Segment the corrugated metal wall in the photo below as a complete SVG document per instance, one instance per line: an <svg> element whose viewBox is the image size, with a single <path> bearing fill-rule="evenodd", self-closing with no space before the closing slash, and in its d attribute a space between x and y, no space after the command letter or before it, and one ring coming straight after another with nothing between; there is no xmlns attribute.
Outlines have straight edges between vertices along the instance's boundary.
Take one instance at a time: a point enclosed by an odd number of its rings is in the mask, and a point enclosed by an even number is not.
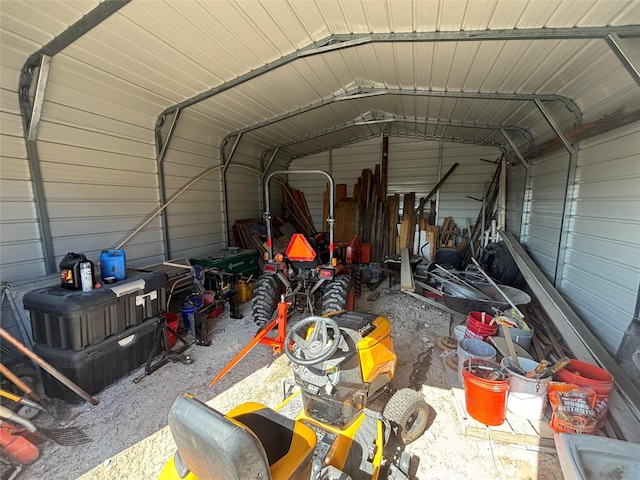
<svg viewBox="0 0 640 480"><path fill-rule="evenodd" d="M21 69L29 53L38 49L39 45L2 28L1 32L2 53L0 60L0 148L1 159L0 166L0 233L1 271L3 279L26 278L45 274L45 265L36 212L18 99L18 81Z"/></svg>
<svg viewBox="0 0 640 480"><path fill-rule="evenodd" d="M507 201L506 230L514 234L516 238L520 238L520 234L522 223L522 215L524 207L524 197L525 185L527 174L527 170L521 162L516 165L507 167Z"/></svg>
<svg viewBox="0 0 640 480"><path fill-rule="evenodd" d="M84 252L92 260L97 261L101 249L114 247L136 228L142 218L154 211L158 204L158 186L153 125L150 121L161 106L159 102L137 94L130 83L123 81L112 75L103 75L99 81L92 68L73 57L70 50L69 54L59 54L53 58L38 140L39 157L50 219L56 261L70 251ZM160 261L163 257L162 236L159 221L142 231L126 245L128 257L144 264Z"/></svg>
<svg viewBox="0 0 640 480"><path fill-rule="evenodd" d="M558 282L560 291L606 347L613 353L617 351L625 331L634 314L640 282L640 187L640 121L581 143L578 155L574 196L568 221L569 232L564 260L564 268Z"/></svg>
<svg viewBox="0 0 640 480"><path fill-rule="evenodd" d="M481 210L482 203L469 197L482 198L484 189L489 187L497 166L491 163L485 162L479 159L496 160L500 157L500 151L493 147L468 145L452 143L444 143L441 178L455 162L460 164L440 189L438 197L438 223L441 224L445 217L452 216L460 230L468 226L468 222L474 223L477 219L478 214Z"/></svg>
<svg viewBox="0 0 640 480"><path fill-rule="evenodd" d="M182 258L196 258L208 255L224 247L224 229L221 169L217 169L199 180L177 198L167 209L168 240L169 250L168 256L173 259ZM211 130L199 114L192 109L188 109L181 114L164 160L164 171L166 198L170 199L195 177L212 167L220 165L218 144L213 144L210 134Z"/></svg>
<svg viewBox="0 0 640 480"><path fill-rule="evenodd" d="M232 228L236 220L257 218L261 217L264 210L262 191L263 180L259 171L260 167L257 161L265 147L254 142L245 141L240 143L233 156L232 161L226 173L227 197L227 212L229 220L229 228ZM280 196L273 199L277 207L281 203ZM230 232L229 240L233 241L233 236ZM223 210L220 215L224 215Z"/></svg>
<svg viewBox="0 0 640 480"><path fill-rule="evenodd" d="M565 194L568 172L569 156L565 149L555 153L535 160L531 168L529 188L526 193L524 207L525 225L522 242L528 252L550 281L554 281L561 230L562 217L565 204Z"/></svg>

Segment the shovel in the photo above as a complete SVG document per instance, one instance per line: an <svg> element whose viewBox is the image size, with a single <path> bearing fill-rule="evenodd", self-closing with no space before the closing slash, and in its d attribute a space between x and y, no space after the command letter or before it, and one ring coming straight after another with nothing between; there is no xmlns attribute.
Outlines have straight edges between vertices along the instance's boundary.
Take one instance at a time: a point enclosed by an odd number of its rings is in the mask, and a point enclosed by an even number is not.
<svg viewBox="0 0 640 480"><path fill-rule="evenodd" d="M0 417L24 427L28 432L40 435L45 438L53 441L63 446L70 446L84 444L92 441L85 432L78 428L72 427L53 429L49 429L37 427L31 422L5 407L0 404Z"/></svg>

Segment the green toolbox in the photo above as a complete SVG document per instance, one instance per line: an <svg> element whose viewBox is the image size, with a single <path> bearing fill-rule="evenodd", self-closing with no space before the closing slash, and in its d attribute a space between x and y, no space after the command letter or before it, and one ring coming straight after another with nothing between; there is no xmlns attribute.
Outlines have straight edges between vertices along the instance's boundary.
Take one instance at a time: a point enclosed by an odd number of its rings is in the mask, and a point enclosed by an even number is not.
<svg viewBox="0 0 640 480"><path fill-rule="evenodd" d="M193 258L189 259L191 265L200 265L206 267L214 267L227 273L240 274L243 278L247 278L253 275L255 279L258 275L258 259L256 250L246 249L239 249L233 248L224 250L207 257L199 259Z"/></svg>

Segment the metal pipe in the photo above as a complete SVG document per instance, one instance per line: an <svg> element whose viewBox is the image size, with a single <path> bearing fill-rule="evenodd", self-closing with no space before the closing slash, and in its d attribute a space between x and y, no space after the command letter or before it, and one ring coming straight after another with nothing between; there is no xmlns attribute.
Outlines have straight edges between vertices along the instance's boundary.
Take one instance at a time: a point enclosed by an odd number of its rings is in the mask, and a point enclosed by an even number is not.
<svg viewBox="0 0 640 480"><path fill-rule="evenodd" d="M183 193L195 183L205 176L223 167L221 165L217 165L206 170L196 177L195 177L171 197L165 204L160 207L144 222L132 233L115 248L120 249L132 238L151 222L152 220L172 203Z"/></svg>
<svg viewBox="0 0 640 480"><path fill-rule="evenodd" d="M0 336L15 347L19 351L32 360L67 387L84 399L93 405L98 405L99 401L79 387L51 365L36 354L26 347L18 340L6 331L4 328L0 327Z"/></svg>
<svg viewBox="0 0 640 480"><path fill-rule="evenodd" d="M269 187L269 183L272 177L276 175L303 174L320 174L326 176L329 182L330 187L329 198L329 216L326 221L329 225L330 242L329 249L329 264L332 264L334 249L334 205L335 193L334 180L327 172L320 170L277 170L268 175L265 181L265 219L267 224L268 252L269 260L273 259L272 250L272 243L270 223L270 210Z"/></svg>

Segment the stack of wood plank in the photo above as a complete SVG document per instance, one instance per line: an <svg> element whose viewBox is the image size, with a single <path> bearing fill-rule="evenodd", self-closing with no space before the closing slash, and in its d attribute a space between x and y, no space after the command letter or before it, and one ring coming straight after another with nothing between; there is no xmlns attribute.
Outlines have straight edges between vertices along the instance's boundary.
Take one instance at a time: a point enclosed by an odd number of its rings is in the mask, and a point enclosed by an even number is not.
<svg viewBox="0 0 640 480"><path fill-rule="evenodd" d="M334 215L335 221L334 236L335 242L350 242L356 234L362 243L371 243L371 261L380 262L386 253L387 231L387 211L383 202L384 197L380 195L382 188L382 176L380 172L380 165L376 165L373 171L369 169L364 169L353 187L353 197L347 197L347 184L336 184L336 196L334 208ZM323 217L328 218L329 211L328 188L325 192L325 197ZM325 230L329 229L325 222Z"/></svg>
<svg viewBox="0 0 640 480"><path fill-rule="evenodd" d="M309 236L313 236L316 232L311 214L303 192L291 187L281 177L278 180L282 187L284 206L290 222L293 224L297 231Z"/></svg>
<svg viewBox="0 0 640 480"><path fill-rule="evenodd" d="M258 259L261 269L264 262L264 254L267 250L263 246L263 239L266 235L266 226L263 219L246 219L244 220L237 220L233 227L233 233L236 246L243 249L252 249L258 251Z"/></svg>
<svg viewBox="0 0 640 480"><path fill-rule="evenodd" d="M246 219L236 221L233 227L233 233L236 246L243 249L252 249L258 251L258 261L261 270L265 262L264 258L267 252L266 231L266 225L264 219ZM291 228L287 229L287 234L283 233L280 229L289 224L278 218L274 218L272 227L273 247L273 253L284 252L289 244Z"/></svg>

